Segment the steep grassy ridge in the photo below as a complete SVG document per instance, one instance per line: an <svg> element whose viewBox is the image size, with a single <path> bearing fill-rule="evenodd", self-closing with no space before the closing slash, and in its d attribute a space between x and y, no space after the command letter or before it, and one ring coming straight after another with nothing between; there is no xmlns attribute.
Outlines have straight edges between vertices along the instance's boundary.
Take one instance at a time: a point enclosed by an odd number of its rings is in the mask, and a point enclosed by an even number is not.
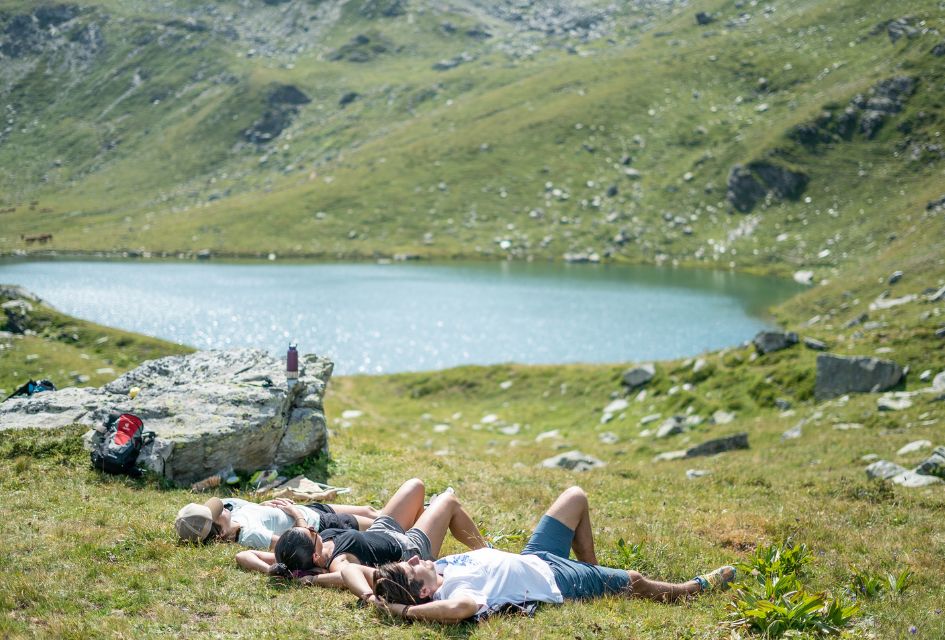
<svg viewBox="0 0 945 640"><path fill-rule="evenodd" d="M60 88L62 72L20 74L6 92L19 99L16 123L35 121L3 137L0 154L6 154L8 206L0 249L32 249L19 236L53 232L53 250L213 251L219 253L344 257L415 253L428 256L559 257L566 253L593 253L619 260L707 264L786 273L804 266L822 275L880 248L902 219L941 195L942 66L930 50L940 39L941 15L932 1L909 4L911 37L889 38L885 22L901 17L902 8L888 3L798 0L766 6L710 2L658 12L636 4L602 22L606 37L568 37L518 31L480 8L413 4L389 17L371 3L350 3L338 14L323 2L315 19L304 20L305 2L262 7L236 19L221 19L231 8L181 7L174 13L119 3L89 10L72 22L101 20L102 12L122 15L103 23L107 46L90 64L79 87ZM853 98L895 74L915 78L915 88L870 140L861 132L810 147L788 138L794 126L814 121L825 107L840 112ZM748 214L734 213L724 194L732 165L763 159L807 174L811 180L797 201L760 203ZM243 133L273 113L272 90L283 83L298 87L313 101L297 107L289 125L270 143L250 143ZM466 52L471 60L442 72L431 65ZM714 14L716 22L700 27L693 17L700 9ZM484 41L465 35L472 24L493 35ZM520 41L537 44L527 56L511 47ZM342 107L338 100L351 92L359 94Z"/></svg>

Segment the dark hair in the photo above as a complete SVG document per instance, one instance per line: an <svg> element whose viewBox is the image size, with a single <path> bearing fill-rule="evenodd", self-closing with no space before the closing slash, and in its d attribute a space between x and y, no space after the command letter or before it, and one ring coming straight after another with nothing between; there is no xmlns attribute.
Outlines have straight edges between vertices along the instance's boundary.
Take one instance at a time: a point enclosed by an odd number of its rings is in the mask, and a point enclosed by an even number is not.
<svg viewBox="0 0 945 640"><path fill-rule="evenodd" d="M276 562L269 569L269 576L288 578L297 577L303 573L318 571L313 559L315 548L314 542L306 529L298 528L288 530L279 537L274 550Z"/></svg>
<svg viewBox="0 0 945 640"><path fill-rule="evenodd" d="M212 521L210 530L206 537L201 540L201 544L208 544L225 540L222 536L222 529L220 525Z"/></svg>
<svg viewBox="0 0 945 640"><path fill-rule="evenodd" d="M404 567L399 563L387 563L374 570L374 593L376 597L391 603L410 605L421 604L432 601L430 597L424 598L420 596L420 590L424 584L418 580L410 580Z"/></svg>

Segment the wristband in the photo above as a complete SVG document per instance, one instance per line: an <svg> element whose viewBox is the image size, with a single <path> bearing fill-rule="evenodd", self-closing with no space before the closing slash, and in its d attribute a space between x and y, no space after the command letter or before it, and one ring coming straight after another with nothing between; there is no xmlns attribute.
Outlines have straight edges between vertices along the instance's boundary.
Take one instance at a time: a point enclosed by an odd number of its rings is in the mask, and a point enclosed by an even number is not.
<svg viewBox="0 0 945 640"><path fill-rule="evenodd" d="M402 611L400 615L404 618L408 618L407 617L408 612L412 605L406 605Z"/></svg>

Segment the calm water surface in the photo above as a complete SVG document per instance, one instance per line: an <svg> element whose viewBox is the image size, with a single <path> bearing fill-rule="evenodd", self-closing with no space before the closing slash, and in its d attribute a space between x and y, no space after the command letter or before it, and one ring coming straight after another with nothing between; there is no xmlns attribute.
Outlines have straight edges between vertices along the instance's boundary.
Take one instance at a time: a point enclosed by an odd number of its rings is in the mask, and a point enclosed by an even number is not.
<svg viewBox="0 0 945 640"><path fill-rule="evenodd" d="M20 284L69 315L202 348L259 347L281 355L290 339L298 341L301 350L330 356L336 363L336 373L376 373L436 369L462 364L600 362L618 362L681 357L744 342L765 326L764 309L798 291L794 283L733 273L649 267L514 264L257 264L55 261L51 262L0 262L0 282Z"/></svg>

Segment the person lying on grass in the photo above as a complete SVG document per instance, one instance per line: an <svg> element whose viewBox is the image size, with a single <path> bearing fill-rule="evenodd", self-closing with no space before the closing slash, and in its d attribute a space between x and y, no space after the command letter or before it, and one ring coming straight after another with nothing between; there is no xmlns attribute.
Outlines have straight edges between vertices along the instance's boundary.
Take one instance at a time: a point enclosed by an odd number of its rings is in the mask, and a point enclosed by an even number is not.
<svg viewBox="0 0 945 640"><path fill-rule="evenodd" d="M278 541L273 552L243 551L236 555L236 562L245 569L264 572L276 577L297 577L307 584L344 588L340 571L348 565L374 568L382 564L416 557L427 561L437 557L448 529L459 542L473 550L488 546L474 522L454 494L443 494L434 499L428 508L424 508L425 489L422 480L412 479L404 483L390 499L371 526L365 531L326 529L320 532L313 526L299 526L289 530Z"/></svg>
<svg viewBox="0 0 945 640"><path fill-rule="evenodd" d="M235 498L219 498L213 497L202 504L190 503L180 510L175 521L175 528L181 540L196 542L226 541L257 549L273 549L280 535L297 525L314 527L320 531L327 528L365 530L372 524L379 512L369 506L344 505L316 503L297 505L292 500L281 498L257 503Z"/></svg>
<svg viewBox="0 0 945 640"><path fill-rule="evenodd" d="M543 516L520 555L488 548L445 557L435 562L425 558L414 558L384 565L375 570L353 565L341 568L344 585L364 600L389 613L410 619L455 623L511 605L529 602L560 603L564 601L597 598L607 595L621 595L671 602L728 584L735 578L735 567L727 566L680 584L653 581L636 572L604 567L597 564L586 493L580 487L572 487L562 493ZM568 559L572 548L578 560Z"/></svg>

